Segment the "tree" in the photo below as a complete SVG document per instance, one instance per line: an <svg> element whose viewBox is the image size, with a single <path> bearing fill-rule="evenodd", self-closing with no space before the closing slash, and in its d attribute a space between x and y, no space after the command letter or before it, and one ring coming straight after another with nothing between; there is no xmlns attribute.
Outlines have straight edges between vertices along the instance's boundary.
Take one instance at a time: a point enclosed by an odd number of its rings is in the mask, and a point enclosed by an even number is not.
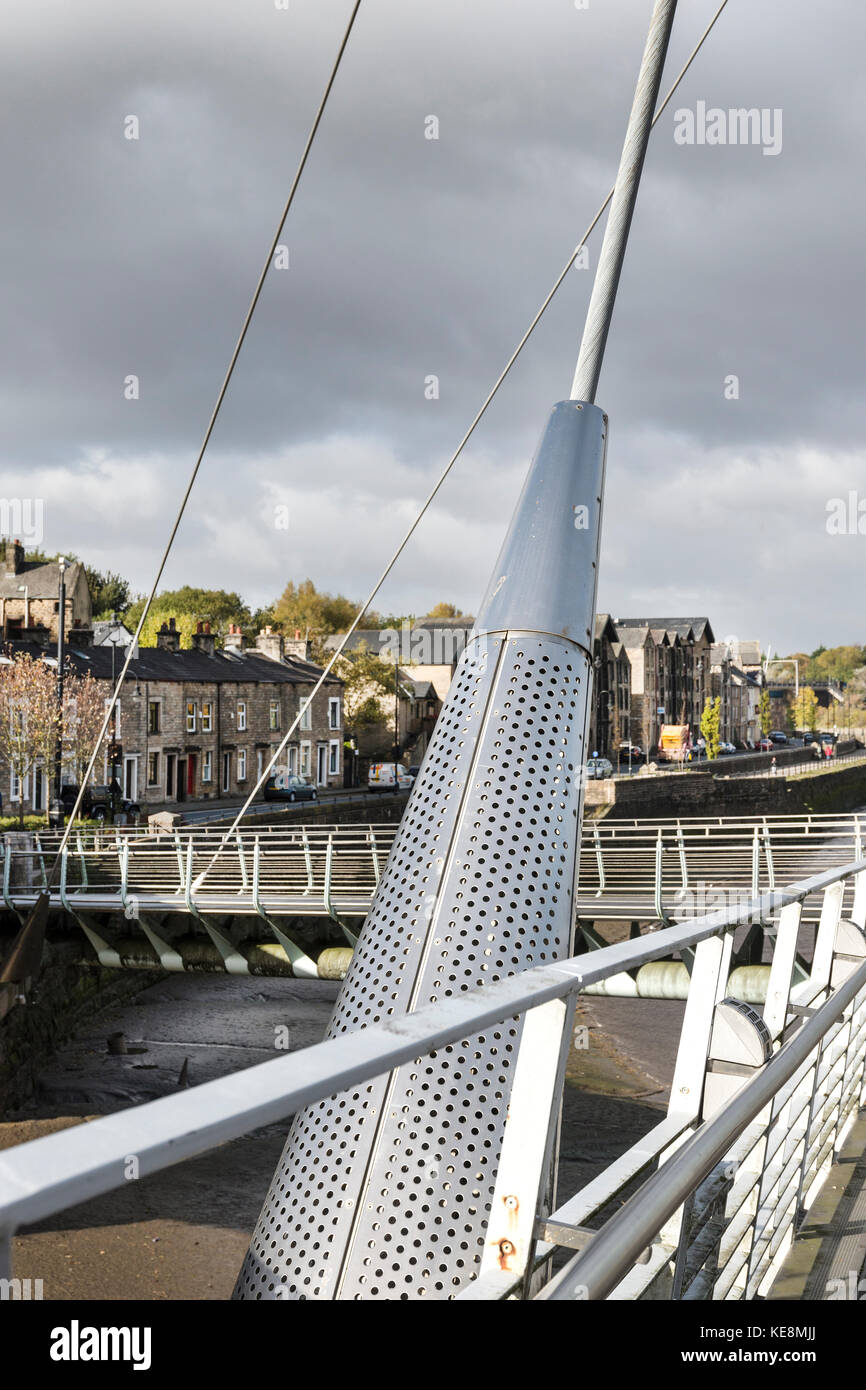
<svg viewBox="0 0 866 1390"><path fill-rule="evenodd" d="M762 735L766 736L770 731L772 720L772 714L769 690L765 687L761 691L758 708L760 727Z"/></svg>
<svg viewBox="0 0 866 1390"><path fill-rule="evenodd" d="M181 635L181 646L189 646L198 621L209 621L217 635L233 622L247 629L251 621L250 611L238 594L220 589L208 590L184 585L178 590L166 591L155 598L142 631L140 645L150 647L157 645L157 634L163 623L174 616L177 628ZM146 601L144 596L138 596L125 615L126 626L134 631L139 621Z"/></svg>
<svg viewBox="0 0 866 1390"><path fill-rule="evenodd" d="M89 762L100 733L105 714L107 700L104 690L88 671L83 677L73 670L66 673L64 684L63 744L64 764L74 772L74 781L79 786L83 783ZM102 744L107 744L111 737L113 718Z"/></svg>
<svg viewBox="0 0 866 1390"><path fill-rule="evenodd" d="M131 603L130 584L119 575L108 570L104 573L87 568L86 576L91 599L92 610L94 619L110 617L112 613L124 614Z"/></svg>
<svg viewBox="0 0 866 1390"><path fill-rule="evenodd" d="M19 822L24 823L24 782L40 763L46 770L51 767L54 759L59 723L55 672L44 662L27 654L20 654L0 665L0 750L19 786Z"/></svg>
<svg viewBox="0 0 866 1390"><path fill-rule="evenodd" d="M395 668L382 660L363 643L337 660L335 671L344 682L343 698L344 720L346 728L354 733L378 723L387 716L388 711L382 707L383 699L390 695L392 705L395 688Z"/></svg>
<svg viewBox="0 0 866 1390"><path fill-rule="evenodd" d="M351 624L357 614L359 605L344 596L319 592L312 580L308 579L297 585L291 580L273 608L274 622L282 632L291 635L297 630L314 638L321 638L346 630Z"/></svg>
<svg viewBox="0 0 866 1390"><path fill-rule="evenodd" d="M817 727L818 698L814 690L808 686L801 686L798 697L791 703L790 714L793 727L814 732Z"/></svg>
<svg viewBox="0 0 866 1390"><path fill-rule="evenodd" d="M707 697L700 721L700 728L706 744L706 754L708 759L714 759L719 755L720 741L721 701L720 697Z"/></svg>
<svg viewBox="0 0 866 1390"><path fill-rule="evenodd" d="M446 602L439 602L432 608L426 616L429 618L454 619L461 616L460 610L450 603Z"/></svg>

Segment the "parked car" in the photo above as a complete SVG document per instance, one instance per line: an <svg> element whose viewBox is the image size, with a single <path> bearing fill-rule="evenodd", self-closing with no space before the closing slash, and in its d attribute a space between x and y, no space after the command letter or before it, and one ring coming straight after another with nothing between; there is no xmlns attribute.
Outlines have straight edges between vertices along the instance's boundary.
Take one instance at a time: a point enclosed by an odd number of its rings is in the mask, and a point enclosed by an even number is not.
<svg viewBox="0 0 866 1390"><path fill-rule="evenodd" d="M644 755L640 745L624 743L620 745L618 752L618 760L621 766L623 764L634 763L642 759Z"/></svg>
<svg viewBox="0 0 866 1390"><path fill-rule="evenodd" d="M720 752L724 754L735 754L737 751L735 744L729 741L721 741L719 745Z"/></svg>
<svg viewBox="0 0 866 1390"><path fill-rule="evenodd" d="M613 764L606 758L595 756L588 759L586 766L587 770L587 777L590 779L603 779L613 776Z"/></svg>
<svg viewBox="0 0 866 1390"><path fill-rule="evenodd" d="M778 746L787 745L789 740L787 734L781 731L770 731L769 738L772 740L773 744Z"/></svg>
<svg viewBox="0 0 866 1390"><path fill-rule="evenodd" d="M131 819L141 815L141 807L137 802L124 798L119 783L115 779L109 784L91 784L86 787L78 813L84 818L100 821L111 820L121 815ZM71 814L79 792L79 784L64 784L61 789L61 800L65 815Z"/></svg>
<svg viewBox="0 0 866 1390"><path fill-rule="evenodd" d="M759 751L773 751L775 745L771 736L769 735L764 735L759 742Z"/></svg>
<svg viewBox="0 0 866 1390"><path fill-rule="evenodd" d="M414 779L403 765L391 763L377 763L371 764L368 775L368 789L373 790L407 790L412 787Z"/></svg>
<svg viewBox="0 0 866 1390"><path fill-rule="evenodd" d="M289 772L284 769L276 769L268 779L263 792L265 801L275 801L280 800L292 802L304 800L317 801L317 789L303 777Z"/></svg>
<svg viewBox="0 0 866 1390"><path fill-rule="evenodd" d="M407 770L409 776L412 778L413 784L420 772L420 765L411 765Z"/></svg>

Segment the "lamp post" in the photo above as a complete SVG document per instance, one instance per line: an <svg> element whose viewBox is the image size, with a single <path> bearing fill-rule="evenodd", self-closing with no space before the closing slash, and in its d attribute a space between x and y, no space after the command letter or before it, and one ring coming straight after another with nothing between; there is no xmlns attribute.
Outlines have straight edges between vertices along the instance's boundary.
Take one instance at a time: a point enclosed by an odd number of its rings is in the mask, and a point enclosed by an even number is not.
<svg viewBox="0 0 866 1390"><path fill-rule="evenodd" d="M400 755L399 750L399 678L398 655L395 650L395 694L394 717L395 721L394 740L394 769L395 787L399 775L398 771Z"/></svg>
<svg viewBox="0 0 866 1390"><path fill-rule="evenodd" d="M62 797L62 750L63 728L63 694L65 651L65 557L60 556L58 560L59 584L56 697L58 717L54 765L54 799L48 821L53 828L62 829L64 824L64 811Z"/></svg>
<svg viewBox="0 0 866 1390"><path fill-rule="evenodd" d="M24 627L25 631L29 629L30 625L29 592L29 585L18 585L18 591L24 593Z"/></svg>
<svg viewBox="0 0 866 1390"><path fill-rule="evenodd" d="M117 711L119 705L115 702L111 720L111 735L110 750L111 768L110 777L111 787L110 794L113 801L115 795L114 790L114 784L119 785L118 770ZM114 638L119 625L116 611L112 613L111 641L112 663L112 693L114 692L116 681L116 660L117 644Z"/></svg>

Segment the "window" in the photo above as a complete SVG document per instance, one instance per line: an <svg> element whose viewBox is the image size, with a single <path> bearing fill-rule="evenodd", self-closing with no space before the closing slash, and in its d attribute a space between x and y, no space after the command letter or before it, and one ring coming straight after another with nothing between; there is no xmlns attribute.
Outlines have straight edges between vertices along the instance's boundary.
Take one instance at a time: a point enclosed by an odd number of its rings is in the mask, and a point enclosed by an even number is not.
<svg viewBox="0 0 866 1390"><path fill-rule="evenodd" d="M302 742L300 746L300 776L309 777L311 770L311 742Z"/></svg>
<svg viewBox="0 0 866 1390"><path fill-rule="evenodd" d="M246 781L247 771L247 753L245 748L237 751L237 782Z"/></svg>
<svg viewBox="0 0 866 1390"><path fill-rule="evenodd" d="M193 701L188 701L186 705L186 728L187 732L192 733L196 732L197 722L197 702Z"/></svg>
<svg viewBox="0 0 866 1390"><path fill-rule="evenodd" d="M148 754L148 771L147 780L148 786L155 786L159 785L159 760L160 756L158 752Z"/></svg>
<svg viewBox="0 0 866 1390"><path fill-rule="evenodd" d="M23 790L20 778L13 770L10 776L10 801L17 802L21 800L27 801L29 789L29 774L24 777L23 784Z"/></svg>
<svg viewBox="0 0 866 1390"><path fill-rule="evenodd" d="M263 769L263 753L260 749L257 753L257 781L261 780Z"/></svg>
<svg viewBox="0 0 866 1390"><path fill-rule="evenodd" d="M160 731L160 705L159 701L149 701L148 706L148 734L158 734Z"/></svg>
<svg viewBox="0 0 866 1390"><path fill-rule="evenodd" d="M280 719L280 703L278 699L271 699L269 709L269 728L274 731L279 730L281 726Z"/></svg>
<svg viewBox="0 0 866 1390"><path fill-rule="evenodd" d="M247 705L245 701L238 701L237 706L237 722L236 727L238 732L247 730Z"/></svg>
<svg viewBox="0 0 866 1390"><path fill-rule="evenodd" d="M202 732L211 732L213 725L213 706L211 701L206 701L202 703L201 720L201 728Z"/></svg>
<svg viewBox="0 0 866 1390"><path fill-rule="evenodd" d="M202 755L202 764L201 779L203 783L210 783L212 780L212 750L205 750Z"/></svg>
<svg viewBox="0 0 866 1390"><path fill-rule="evenodd" d="M311 715L311 709L310 704L302 701L301 708L300 728L304 730L308 730L312 728Z"/></svg>
<svg viewBox="0 0 866 1390"><path fill-rule="evenodd" d="M340 727L340 702L339 697L331 697L329 700L329 729L337 729Z"/></svg>
<svg viewBox="0 0 866 1390"><path fill-rule="evenodd" d="M329 758L328 769L329 775L335 775L339 773L339 741L331 741L329 745Z"/></svg>

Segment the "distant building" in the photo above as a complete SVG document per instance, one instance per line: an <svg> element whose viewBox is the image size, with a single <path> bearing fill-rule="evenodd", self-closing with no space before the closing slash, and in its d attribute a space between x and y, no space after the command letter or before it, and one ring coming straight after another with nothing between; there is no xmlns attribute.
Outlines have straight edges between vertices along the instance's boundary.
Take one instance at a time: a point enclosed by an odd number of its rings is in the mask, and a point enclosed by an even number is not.
<svg viewBox="0 0 866 1390"><path fill-rule="evenodd" d="M0 629L4 640L56 641L59 628L59 593L60 571L58 562L26 561L24 548L18 540L5 541L0 581ZM65 579L65 631L90 628L92 608L85 568L79 561L66 566Z"/></svg>
<svg viewBox="0 0 866 1390"><path fill-rule="evenodd" d="M251 791L322 672L303 657L285 654L283 637L264 629L250 648L237 628L230 630L220 651L207 623L200 623L191 649L182 649L173 618L158 633L156 648L141 648L131 662L118 703L115 751L110 768L107 750L94 771L96 783L107 782L115 768L125 796L145 806L177 801L238 798ZM313 701L277 763L325 788L343 785L343 682L331 675ZM82 629L68 633L68 663L82 675L89 672L104 685L106 699L123 665L126 649L119 643L113 652L111 642L93 643L94 632ZM1 768L0 777L4 797L17 804L23 794L26 810L44 811L49 793L46 770L39 768L22 789L11 784L8 768ZM35 656L48 654L39 644L12 642L8 654L26 650ZM127 643L132 635L123 627Z"/></svg>
<svg viewBox="0 0 866 1390"><path fill-rule="evenodd" d="M588 753L598 752L601 756L617 758L620 745L631 740L631 671L628 655L610 615L598 614L595 619L593 654L593 693L591 709Z"/></svg>
<svg viewBox="0 0 866 1390"><path fill-rule="evenodd" d="M630 663L631 727L633 741L650 750L657 747L662 725L667 724L688 724L694 739L699 736L701 715L710 686L710 653L714 638L709 619L705 617L652 618L616 618L615 626Z"/></svg>

